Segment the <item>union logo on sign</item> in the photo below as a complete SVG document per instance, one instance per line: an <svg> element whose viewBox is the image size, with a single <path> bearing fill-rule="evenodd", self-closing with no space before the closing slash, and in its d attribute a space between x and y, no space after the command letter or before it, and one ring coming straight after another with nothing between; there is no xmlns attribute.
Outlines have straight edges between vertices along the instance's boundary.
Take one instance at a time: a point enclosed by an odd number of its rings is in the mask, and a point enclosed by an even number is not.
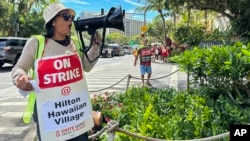
<svg viewBox="0 0 250 141"><path fill-rule="evenodd" d="M62 95L66 96L70 94L71 90L72 89L68 86L67 86L63 88L62 89L61 91Z"/></svg>

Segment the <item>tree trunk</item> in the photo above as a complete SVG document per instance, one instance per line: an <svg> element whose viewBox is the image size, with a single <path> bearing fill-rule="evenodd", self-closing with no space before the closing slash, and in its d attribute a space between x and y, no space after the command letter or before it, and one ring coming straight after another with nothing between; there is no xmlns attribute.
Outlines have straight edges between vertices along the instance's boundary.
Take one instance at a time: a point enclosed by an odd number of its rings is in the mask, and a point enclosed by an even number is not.
<svg viewBox="0 0 250 141"><path fill-rule="evenodd" d="M187 2L188 16L187 26L189 27L190 19L191 8L190 7L190 1L188 0Z"/></svg>
<svg viewBox="0 0 250 141"><path fill-rule="evenodd" d="M167 31L165 22L164 15L163 16L162 11L158 10L162 19L163 25L164 41L165 44L167 40L167 32L165 31Z"/></svg>
<svg viewBox="0 0 250 141"><path fill-rule="evenodd" d="M174 12L174 25L176 28L176 12Z"/></svg>
<svg viewBox="0 0 250 141"><path fill-rule="evenodd" d="M205 33L207 33L208 26L207 19L207 10L204 10L204 14L205 22Z"/></svg>

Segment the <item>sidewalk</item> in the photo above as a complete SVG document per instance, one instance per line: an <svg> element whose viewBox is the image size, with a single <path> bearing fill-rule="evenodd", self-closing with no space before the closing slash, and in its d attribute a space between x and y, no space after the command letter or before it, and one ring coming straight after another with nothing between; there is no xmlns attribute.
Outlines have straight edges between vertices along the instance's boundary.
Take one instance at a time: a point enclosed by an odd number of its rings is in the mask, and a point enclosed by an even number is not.
<svg viewBox="0 0 250 141"><path fill-rule="evenodd" d="M177 64L173 63L167 63L162 61L156 60L156 62L152 63L152 70L155 67L160 70L156 73L162 73L162 75L156 76L155 76L155 72L153 72L153 76L150 78L156 78L154 77L160 78L162 78L158 80L158 85L157 83L154 79L152 83L155 88L174 88L178 90L186 90L187 88L187 73L185 72L180 71ZM166 69L171 69L167 71L166 70ZM164 78L162 77L167 76ZM166 71L163 71L164 70Z"/></svg>

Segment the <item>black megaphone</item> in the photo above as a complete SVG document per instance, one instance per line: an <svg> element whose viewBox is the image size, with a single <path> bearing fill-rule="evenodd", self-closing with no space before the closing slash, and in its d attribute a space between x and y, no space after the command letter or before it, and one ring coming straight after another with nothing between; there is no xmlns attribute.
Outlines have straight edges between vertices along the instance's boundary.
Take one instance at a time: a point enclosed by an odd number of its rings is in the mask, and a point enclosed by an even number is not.
<svg viewBox="0 0 250 141"><path fill-rule="evenodd" d="M124 31L123 14L123 13L120 5L118 8L116 8L112 7L109 11L107 15L89 18L81 19L78 18L78 19L74 21L74 25L77 32L80 36L81 45L82 45L81 51L85 53L86 56L90 63L93 62L99 58L102 52L102 51L105 41L106 28L114 28L119 30ZM94 39L94 35L96 34L96 30L102 28L103 28L102 37L102 43L100 49L99 54L94 60L90 60L87 54L92 45L92 43ZM82 34L83 31L87 31L89 35L91 35L90 45L87 47L85 46Z"/></svg>
<svg viewBox="0 0 250 141"><path fill-rule="evenodd" d="M119 30L124 31L123 14L121 8L121 7L116 8L112 7L107 15L96 17L81 19L77 19L74 23L76 31L82 32L83 31L87 31L90 35L98 29L101 28L114 28Z"/></svg>

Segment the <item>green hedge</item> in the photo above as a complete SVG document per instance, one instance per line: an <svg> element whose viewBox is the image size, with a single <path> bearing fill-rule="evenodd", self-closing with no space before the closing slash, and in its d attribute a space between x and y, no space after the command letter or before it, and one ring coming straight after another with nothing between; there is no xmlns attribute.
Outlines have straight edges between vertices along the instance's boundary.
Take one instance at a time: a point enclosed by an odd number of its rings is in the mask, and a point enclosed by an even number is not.
<svg viewBox="0 0 250 141"><path fill-rule="evenodd" d="M236 124L244 124L249 123L250 112L250 108L243 108L238 105L232 104L231 100L226 97L221 96L216 100L214 100L205 95L202 95L198 93L190 93L183 91L177 91L173 89L164 89L166 90L158 89L150 89L146 87L142 88L136 88L132 87L125 93L108 96L104 98L100 96L96 96L92 101L93 109L96 110L102 111L106 118L110 118L119 122L119 127L134 133L144 136L162 139L166 139L170 140L175 139L181 140L182 139L187 139L202 138L220 134L229 131L229 125ZM116 133L116 141L135 141L136 139L120 133ZM107 139L106 134L98 140L103 140ZM228 141L228 138L224 139Z"/></svg>
<svg viewBox="0 0 250 141"><path fill-rule="evenodd" d="M196 47L192 50L188 50L184 52L178 56L174 56L169 59L179 64L179 67L190 75L192 79L190 86L196 86L194 87L201 86L208 87L212 91L211 96L215 98L219 96L218 94L226 94L233 100L238 103L250 104L250 95L249 82L248 78L250 75L250 44L246 45L242 45L239 41L236 44L228 46L215 46L203 49ZM217 93L217 96L213 94Z"/></svg>

